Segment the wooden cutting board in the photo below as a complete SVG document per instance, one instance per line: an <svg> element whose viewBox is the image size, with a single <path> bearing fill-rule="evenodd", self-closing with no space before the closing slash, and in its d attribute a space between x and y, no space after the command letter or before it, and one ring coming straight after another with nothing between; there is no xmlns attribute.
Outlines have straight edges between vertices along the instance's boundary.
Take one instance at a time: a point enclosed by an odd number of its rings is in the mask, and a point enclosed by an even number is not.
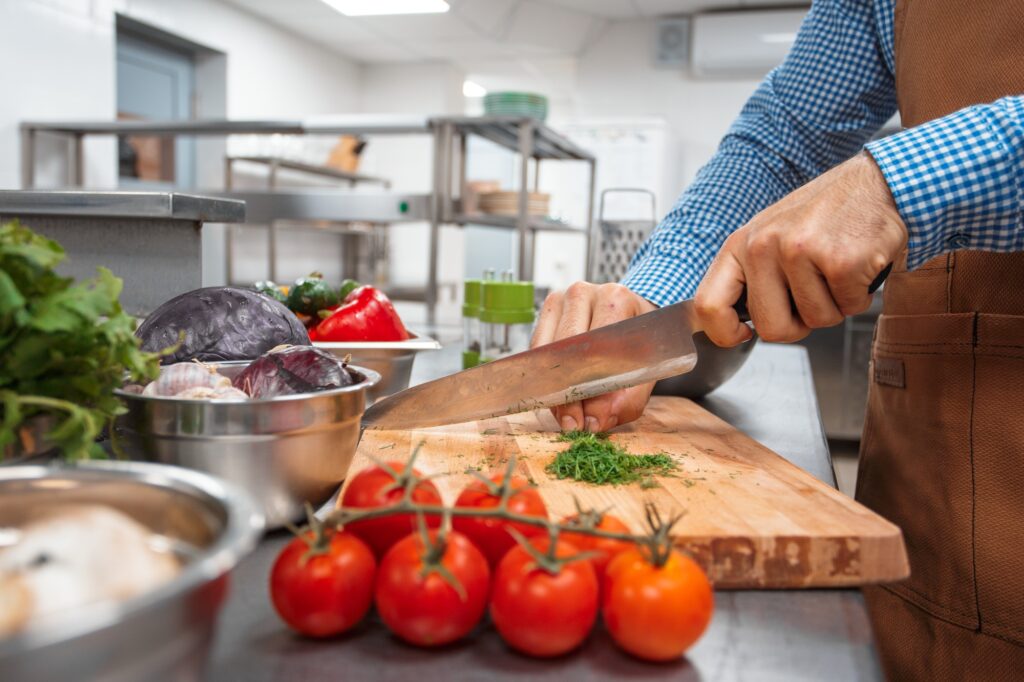
<svg viewBox="0 0 1024 682"><path fill-rule="evenodd" d="M446 503L451 503L470 478L466 468L500 471L510 455L515 455L519 472L536 482L550 512L559 518L574 512L574 496L586 507L612 510L637 532L644 530L644 502L653 501L664 514L686 511L674 532L675 543L701 563L718 588L779 588L849 586L900 580L910 573L900 529L789 462L687 399L655 396L640 421L616 429L612 438L634 454L666 452L676 460L680 470L672 477L658 477L658 487L643 490L640 485L599 486L552 478L544 468L568 444L554 440L557 424L547 411L417 431L365 431L350 470L357 471L380 459L405 461L419 442L424 443L415 466L425 474L451 474L435 480Z"/></svg>

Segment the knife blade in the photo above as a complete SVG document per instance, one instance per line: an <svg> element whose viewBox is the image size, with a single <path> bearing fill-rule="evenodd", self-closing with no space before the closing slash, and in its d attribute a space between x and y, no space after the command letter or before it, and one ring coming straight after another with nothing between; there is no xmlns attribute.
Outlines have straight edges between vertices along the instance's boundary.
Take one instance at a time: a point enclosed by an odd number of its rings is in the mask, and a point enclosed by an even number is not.
<svg viewBox="0 0 1024 682"><path fill-rule="evenodd" d="M692 370L698 359L692 335L702 329L690 299L642 315L513 355L410 388L379 401L365 411L362 421L363 429L413 429L472 421L560 405L593 397L608 392L678 375Z"/></svg>
<svg viewBox="0 0 1024 682"><path fill-rule="evenodd" d="M692 335L704 330L690 299L626 320L564 339L407 389L377 402L365 411L361 424L363 429L417 429L497 417L579 401L616 390L671 377L691 371L698 361ZM745 287L734 306L742 322L750 322ZM867 290L871 295L880 287L892 270L891 262L876 277ZM793 310L799 314L790 296Z"/></svg>

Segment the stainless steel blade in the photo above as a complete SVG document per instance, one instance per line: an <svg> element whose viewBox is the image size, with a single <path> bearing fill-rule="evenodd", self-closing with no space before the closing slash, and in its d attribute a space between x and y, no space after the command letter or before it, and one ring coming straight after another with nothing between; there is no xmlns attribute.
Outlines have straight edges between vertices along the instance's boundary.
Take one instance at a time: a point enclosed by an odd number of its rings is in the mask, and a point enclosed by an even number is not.
<svg viewBox="0 0 1024 682"><path fill-rule="evenodd" d="M636 317L495 361L408 389L378 402L365 412L362 421L363 428L388 429L411 429L465 422L560 405L592 397L615 390L674 376L690 371L698 361L692 335L701 329L694 314L692 301L688 300Z"/></svg>

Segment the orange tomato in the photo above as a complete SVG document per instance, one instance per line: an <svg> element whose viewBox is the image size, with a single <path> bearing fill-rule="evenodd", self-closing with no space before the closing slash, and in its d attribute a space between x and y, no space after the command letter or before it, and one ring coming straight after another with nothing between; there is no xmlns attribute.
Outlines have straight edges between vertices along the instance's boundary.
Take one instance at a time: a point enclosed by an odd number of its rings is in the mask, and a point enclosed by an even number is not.
<svg viewBox="0 0 1024 682"><path fill-rule="evenodd" d="M653 661L666 661L678 658L700 638L710 622L714 606L712 587L704 571L691 559L676 551L672 551L667 561L660 567L653 565L639 548L633 548L618 554L607 566L602 612L606 627L616 644L625 651L641 659Z"/></svg>

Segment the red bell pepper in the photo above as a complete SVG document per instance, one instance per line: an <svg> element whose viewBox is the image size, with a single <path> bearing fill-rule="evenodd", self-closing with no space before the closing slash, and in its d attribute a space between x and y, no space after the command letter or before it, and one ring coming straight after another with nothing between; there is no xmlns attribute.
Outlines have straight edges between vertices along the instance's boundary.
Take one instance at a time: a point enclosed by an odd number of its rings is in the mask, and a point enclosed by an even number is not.
<svg viewBox="0 0 1024 682"><path fill-rule="evenodd" d="M382 292L371 286L366 285L358 288L348 294L341 306L338 307L315 328L315 337L317 341L326 342L378 341L399 341L411 338L389 299Z"/></svg>

